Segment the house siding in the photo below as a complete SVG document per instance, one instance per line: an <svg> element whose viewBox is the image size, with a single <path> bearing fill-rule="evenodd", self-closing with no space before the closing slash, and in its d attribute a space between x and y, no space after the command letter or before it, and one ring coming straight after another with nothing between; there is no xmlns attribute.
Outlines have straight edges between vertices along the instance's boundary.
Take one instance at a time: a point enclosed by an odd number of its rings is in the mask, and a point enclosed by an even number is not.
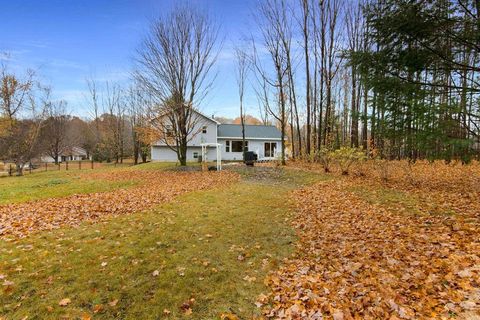
<svg viewBox="0 0 480 320"><path fill-rule="evenodd" d="M152 160L156 161L167 162L174 162L178 161L176 152L171 149L167 146L153 146L151 152L151 156ZM199 160L193 156L196 151L200 157L202 153L201 147L192 146L187 148L187 161L192 162ZM212 161L216 160L216 152L215 148L207 148L207 160Z"/></svg>
<svg viewBox="0 0 480 320"><path fill-rule="evenodd" d="M189 140L187 144L188 147L193 147L198 146L199 148L202 143L216 143L217 137L217 123L211 120L201 116L195 125L189 137ZM154 146L166 146L165 142L160 140L155 143ZM207 133L202 133L202 129L205 125L207 128Z"/></svg>
<svg viewBox="0 0 480 320"><path fill-rule="evenodd" d="M264 139L266 140L250 139L246 139L248 142L248 150L256 153L260 159L265 157L264 147L264 143L268 142L271 143L275 143L277 152L280 151L281 145L279 141ZM218 142L223 146L221 146L222 152L222 160L233 161L238 160L242 160L243 156L242 152L226 152L226 141L237 141L242 139L233 139L229 138L227 139L222 138L218 138Z"/></svg>

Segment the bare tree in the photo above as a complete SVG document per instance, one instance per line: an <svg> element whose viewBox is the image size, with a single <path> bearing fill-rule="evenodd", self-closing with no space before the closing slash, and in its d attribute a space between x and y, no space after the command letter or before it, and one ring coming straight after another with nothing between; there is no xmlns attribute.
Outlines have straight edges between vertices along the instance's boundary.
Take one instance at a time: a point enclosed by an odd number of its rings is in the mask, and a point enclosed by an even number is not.
<svg viewBox="0 0 480 320"><path fill-rule="evenodd" d="M31 70L27 70L26 76L22 79L12 73L9 73L6 65L2 64L0 67L0 81L1 79L0 88L0 111L3 117L10 122L23 110L28 103L29 94L31 93L34 86L34 72Z"/></svg>
<svg viewBox="0 0 480 320"><path fill-rule="evenodd" d="M123 163L124 154L125 136L124 134L125 130L125 117L126 107L123 94L124 93L121 87L116 84L109 84L107 81L106 85L106 89L103 96L103 102L106 113L107 127L108 132L107 134L108 144L111 149L111 153L115 159L116 164L117 162Z"/></svg>
<svg viewBox="0 0 480 320"><path fill-rule="evenodd" d="M268 125L270 123L269 118L269 112L270 108L269 103L269 86L267 82L263 77L256 75L257 81L257 86L253 87L257 98L258 104L259 113L261 117L261 120L264 125ZM255 68L253 71L256 72Z"/></svg>
<svg viewBox="0 0 480 320"><path fill-rule="evenodd" d="M100 101L99 94L96 81L92 78L86 80L89 94L89 98L90 100L92 111L91 115L93 116L94 122L95 133L96 143L94 144L98 144L100 140L99 115L100 117Z"/></svg>
<svg viewBox="0 0 480 320"><path fill-rule="evenodd" d="M67 134L68 124L70 120L70 117L67 113L65 101L50 101L46 103L45 110L46 119L45 120L41 130L40 137L42 148L46 154L54 160L55 164L58 164L59 159L61 156L71 146Z"/></svg>
<svg viewBox="0 0 480 320"><path fill-rule="evenodd" d="M236 61L236 81L238 86L240 114L240 119L242 130L242 143L243 159L245 160L246 145L245 138L245 112L243 104L244 97L245 85L248 69L248 61L246 53L238 48L237 47L235 51Z"/></svg>
<svg viewBox="0 0 480 320"><path fill-rule="evenodd" d="M28 163L39 154L38 138L43 120L43 111L48 100L49 90L40 87L34 80L34 72L28 71L26 77L22 79L14 74L9 72L3 64L0 74L0 119L2 119L2 132L0 132L0 159L6 161L10 161L16 164L17 175L22 175L24 167Z"/></svg>
<svg viewBox="0 0 480 320"><path fill-rule="evenodd" d="M195 110L206 95L213 82L213 77L209 77L218 54L217 47L218 29L209 16L189 6L177 6L169 15L159 18L152 23L150 31L137 53L138 69L135 74L136 78L142 86L155 100L157 107L154 111L155 119L154 123L159 131L159 138L176 153L181 165L186 165L187 144L197 132L193 132L200 118L194 115Z"/></svg>
<svg viewBox="0 0 480 320"><path fill-rule="evenodd" d="M131 127L132 127L131 134L133 149L134 164L137 164L140 156L141 156L143 162L146 162L146 152L150 145L141 136L148 125L147 116L147 111L151 106L151 98L143 92L139 86L135 84L128 89L127 106Z"/></svg>
<svg viewBox="0 0 480 320"><path fill-rule="evenodd" d="M89 120L84 120L78 117L74 116L69 120L67 128L67 138L69 146L78 146L82 148L86 151L87 158L90 159L95 149L97 144L96 127L96 123L95 119Z"/></svg>
<svg viewBox="0 0 480 320"><path fill-rule="evenodd" d="M275 19L277 27L278 36L280 37L282 46L285 53L287 81L288 98L290 109L290 115L291 119L290 123L291 139L292 153L294 157L302 154L302 140L301 127L299 113L299 109L297 103L297 99L296 86L294 74L294 67L295 61L293 61L292 52L292 41L293 33L288 11L285 1L280 1L278 5L275 16ZM295 148L295 131L297 136L298 145Z"/></svg>
<svg viewBox="0 0 480 320"><path fill-rule="evenodd" d="M324 0L319 3L319 7L317 11L314 11L319 13L319 22L315 24L314 34L316 39L316 43L320 46L319 50L316 50L316 62L321 61L317 67L317 71L319 74L319 78L318 76L319 84L315 86L319 91L318 96L318 100L319 108L318 106L317 127L317 150L321 149L322 144L324 145L323 135L324 129L324 121L323 123L324 115L323 117L325 102L325 90L326 68L326 47L327 17L325 2Z"/></svg>
<svg viewBox="0 0 480 320"><path fill-rule="evenodd" d="M338 24L340 9L340 0L326 0L321 2L321 9L324 10L326 22L326 30L324 30L326 34L325 57L325 76L326 97L325 95L326 103L323 133L323 144L326 145L330 134L333 130L335 114L333 101L334 81L342 62L338 58L338 53L339 49L338 44L338 31L339 26Z"/></svg>
<svg viewBox="0 0 480 320"><path fill-rule="evenodd" d="M351 106L350 110L351 116L351 121L350 142L352 147L359 147L359 116L360 112L359 108L360 104L360 92L358 69L357 65L354 63L350 63L351 73ZM362 46L362 37L361 33L362 27L362 15L361 4L357 4L353 7L348 7L346 15L346 24L348 39L348 50L353 53L361 51Z"/></svg>
<svg viewBox="0 0 480 320"><path fill-rule="evenodd" d="M285 35L285 15L286 13L284 1L277 2L274 0L268 0L259 4L259 14L258 20L262 35L262 44L270 56L273 73L267 72L260 59L254 41L253 42L253 55L252 60L258 81L261 85L264 97L264 102L265 106L269 112L277 121L281 132L281 161L284 166L286 162L285 145L287 118L287 97L286 90L288 83L288 72L289 70L287 52L283 42L283 35ZM276 96L274 99L278 108L274 108L270 102L271 98L268 96L267 84L276 90Z"/></svg>
<svg viewBox="0 0 480 320"><path fill-rule="evenodd" d="M306 97L305 95L306 103L306 147L305 151L307 155L311 153L311 95L310 91L311 89L310 72L309 39L310 32L309 27L310 15L309 0L302 0L302 29L304 53L305 62L306 88Z"/></svg>

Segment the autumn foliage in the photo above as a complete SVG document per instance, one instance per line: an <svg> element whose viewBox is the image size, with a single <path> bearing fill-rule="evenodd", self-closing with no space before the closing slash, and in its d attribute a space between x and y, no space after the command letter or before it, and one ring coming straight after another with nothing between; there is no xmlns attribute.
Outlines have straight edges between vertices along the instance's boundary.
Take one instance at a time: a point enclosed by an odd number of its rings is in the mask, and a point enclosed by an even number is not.
<svg viewBox="0 0 480 320"><path fill-rule="evenodd" d="M338 173L331 179L297 191L293 195L297 210L293 223L300 238L296 255L285 262L279 270L268 277L266 282L272 290L269 294L260 296L258 302L267 318L296 319L444 319L455 317L462 319L479 313L480 297L480 243L479 239L480 195L480 167L477 163L469 165L421 162L416 164L409 164L405 162L388 162L389 172L387 179L382 179L377 163L369 162L365 167L366 176L342 176ZM310 170L323 170L314 166L307 164Z"/></svg>

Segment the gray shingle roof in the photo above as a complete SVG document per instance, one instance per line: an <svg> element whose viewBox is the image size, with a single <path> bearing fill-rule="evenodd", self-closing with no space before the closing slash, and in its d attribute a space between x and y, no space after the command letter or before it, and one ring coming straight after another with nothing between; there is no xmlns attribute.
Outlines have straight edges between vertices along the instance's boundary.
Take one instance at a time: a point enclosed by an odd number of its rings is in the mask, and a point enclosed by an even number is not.
<svg viewBox="0 0 480 320"><path fill-rule="evenodd" d="M255 125L245 125L245 134L246 138L256 138L277 139L281 139L281 133L275 126ZM217 136L220 138L224 137L233 138L242 138L242 126L238 124L219 124L218 129Z"/></svg>

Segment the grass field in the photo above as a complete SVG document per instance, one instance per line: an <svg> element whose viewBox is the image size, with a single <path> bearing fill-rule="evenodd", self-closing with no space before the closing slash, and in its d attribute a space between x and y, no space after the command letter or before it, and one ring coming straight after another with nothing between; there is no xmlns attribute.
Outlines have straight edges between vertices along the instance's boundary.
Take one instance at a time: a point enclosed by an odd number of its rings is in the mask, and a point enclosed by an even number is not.
<svg viewBox="0 0 480 320"><path fill-rule="evenodd" d="M294 251L295 235L288 222L292 208L286 199L290 191L304 184L316 181L322 176L289 170L266 170L259 168L241 172L242 180L225 188L189 193L146 212L114 218L96 224L84 223L78 228L63 228L53 231L38 233L21 240L0 243L0 280L3 284L0 300L0 319L57 319L61 318L106 319L147 319L170 318L218 319L222 314L235 314L242 319L261 314L254 304L258 294L267 291L263 281L269 270L276 269L282 260ZM89 181L77 173L49 172L18 178L0 179L2 186L2 203L24 201L54 196L59 197L78 192L86 193L128 187L136 182L123 182ZM127 170L160 170L168 168L166 164L146 164Z"/></svg>
<svg viewBox="0 0 480 320"><path fill-rule="evenodd" d="M336 167L327 175L318 164L294 162L285 168L225 166L225 172L187 172L170 164L156 163L120 168L104 168L88 171L50 172L0 179L2 200L0 206L0 319L263 319L268 318L309 319L473 319L480 315L480 243L478 239L480 203L480 166L477 162L470 165L419 162L413 165L402 162L389 162L387 176L384 165L371 161L352 169L349 175L342 175ZM19 231L8 233L4 225ZM189 170L200 171L193 166Z"/></svg>
<svg viewBox="0 0 480 320"><path fill-rule="evenodd" d="M114 168L113 164L104 165L94 170L88 169L77 170L73 165L69 171L63 170L40 171L30 174L26 172L24 176L18 177L0 177L0 204L17 203L35 200L51 198L63 197L74 194L80 194L96 192L101 192L138 185L141 181L134 180L126 181L111 181L103 179L90 179L89 177L92 173L107 172L114 172L122 169L131 170L160 170L168 168L175 167L175 165L170 163L149 163L135 166L120 165Z"/></svg>
<svg viewBox="0 0 480 320"><path fill-rule="evenodd" d="M107 191L118 188L131 186L136 184L136 181L112 181L85 179L81 179L88 174L84 172L64 171L53 171L49 172L40 172L20 177L10 177L0 178L0 204L15 203L55 197L61 197L77 193L87 193Z"/></svg>

